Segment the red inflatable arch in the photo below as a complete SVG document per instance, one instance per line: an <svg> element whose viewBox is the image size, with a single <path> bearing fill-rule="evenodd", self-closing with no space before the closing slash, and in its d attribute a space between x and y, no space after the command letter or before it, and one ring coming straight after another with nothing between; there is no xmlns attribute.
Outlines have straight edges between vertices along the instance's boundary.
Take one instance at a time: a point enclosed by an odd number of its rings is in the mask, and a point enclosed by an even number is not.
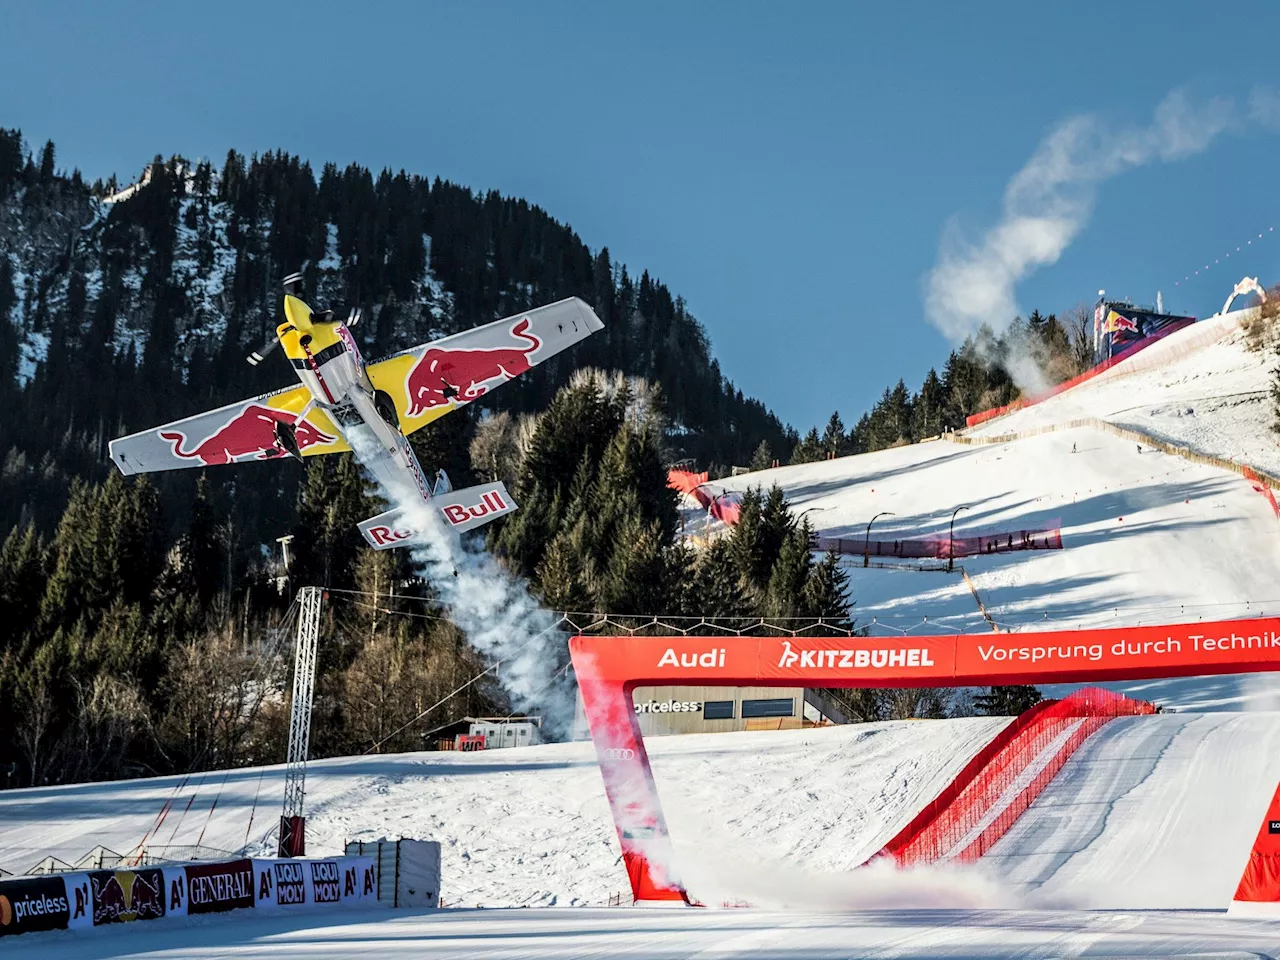
<svg viewBox="0 0 1280 960"><path fill-rule="evenodd" d="M699 637L577 636L570 641L571 655L635 901L689 900L671 867L671 843L634 709L632 691L636 686L676 684L742 686L891 687L1074 683L1280 670L1280 618L1139 627L1028 633L878 638L854 637ZM1265 820L1234 902L1280 905L1280 828L1272 835ZM1268 815L1280 826L1280 789Z"/></svg>

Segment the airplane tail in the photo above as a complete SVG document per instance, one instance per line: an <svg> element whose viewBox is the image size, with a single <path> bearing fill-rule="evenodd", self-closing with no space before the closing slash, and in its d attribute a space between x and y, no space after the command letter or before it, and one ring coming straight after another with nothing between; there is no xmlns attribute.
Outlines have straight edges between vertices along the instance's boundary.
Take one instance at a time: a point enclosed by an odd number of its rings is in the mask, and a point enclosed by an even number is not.
<svg viewBox="0 0 1280 960"><path fill-rule="evenodd" d="M448 492L431 498L418 509L437 511L447 524L459 533L469 531L516 510L517 506L501 481ZM410 547L423 542L423 535L414 519L412 511L398 507L359 523L359 530L373 549L393 549L399 547Z"/></svg>

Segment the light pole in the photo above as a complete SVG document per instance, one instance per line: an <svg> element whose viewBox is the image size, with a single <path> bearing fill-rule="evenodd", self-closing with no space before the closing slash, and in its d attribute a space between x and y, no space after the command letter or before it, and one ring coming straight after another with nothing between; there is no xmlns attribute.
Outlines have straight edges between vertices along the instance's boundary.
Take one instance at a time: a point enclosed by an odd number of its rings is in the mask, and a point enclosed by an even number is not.
<svg viewBox="0 0 1280 960"><path fill-rule="evenodd" d="M954 565L954 523L956 515L962 510L967 509L971 506L966 504L957 507L953 512L950 523L949 534L948 565L948 572L952 572Z"/></svg>
<svg viewBox="0 0 1280 960"><path fill-rule="evenodd" d="M864 568L869 567L869 536L871 527L875 520L883 516L896 516L895 512L883 511L872 517L867 525L864 543Z"/></svg>
<svg viewBox="0 0 1280 960"><path fill-rule="evenodd" d="M803 519L808 513L822 511L829 509L825 507L810 507L802 511L797 517L796 523L798 527Z"/></svg>

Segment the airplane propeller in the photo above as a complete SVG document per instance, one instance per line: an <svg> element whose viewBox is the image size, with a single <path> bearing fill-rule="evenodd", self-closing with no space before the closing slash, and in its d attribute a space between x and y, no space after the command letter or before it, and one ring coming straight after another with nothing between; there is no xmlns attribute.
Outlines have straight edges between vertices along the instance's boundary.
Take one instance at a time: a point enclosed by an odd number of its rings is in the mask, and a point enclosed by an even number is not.
<svg viewBox="0 0 1280 960"><path fill-rule="evenodd" d="M253 351L246 357L246 361L252 366L258 365L279 346L280 341L273 337L267 341L259 348Z"/></svg>

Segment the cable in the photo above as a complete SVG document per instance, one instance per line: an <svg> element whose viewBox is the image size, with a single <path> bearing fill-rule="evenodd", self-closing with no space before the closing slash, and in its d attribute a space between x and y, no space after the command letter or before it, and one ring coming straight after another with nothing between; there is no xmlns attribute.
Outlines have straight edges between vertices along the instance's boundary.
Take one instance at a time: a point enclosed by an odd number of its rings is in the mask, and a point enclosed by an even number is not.
<svg viewBox="0 0 1280 960"><path fill-rule="evenodd" d="M210 808L205 822L196 841L196 854L201 846L205 833L215 811L230 774L232 768L228 767L224 774L223 778L218 791Z"/></svg>
<svg viewBox="0 0 1280 960"><path fill-rule="evenodd" d="M185 788L196 768L209 750L210 742L206 742L190 763L186 773L162 806L155 823L146 832L134 849L138 851L135 866L145 854L145 846L148 839L158 833L173 806L173 802L181 790ZM269 657L260 662L259 669L265 673L278 655L285 638L289 635L298 607L296 596L287 609L279 627L275 646ZM250 682L256 687L260 686L266 677L255 674Z"/></svg>
<svg viewBox="0 0 1280 960"><path fill-rule="evenodd" d="M395 730L364 751L364 755L368 755L409 727L479 681L485 676L494 671L502 664L510 660L516 655L546 634L559 627L566 618L562 617L544 630L533 636L503 658L496 661L484 670Z"/></svg>
<svg viewBox="0 0 1280 960"><path fill-rule="evenodd" d="M258 780L249 820L246 828L245 841L242 850L247 850L249 843L250 834L256 813L262 782L266 772L266 765L261 768Z"/></svg>

